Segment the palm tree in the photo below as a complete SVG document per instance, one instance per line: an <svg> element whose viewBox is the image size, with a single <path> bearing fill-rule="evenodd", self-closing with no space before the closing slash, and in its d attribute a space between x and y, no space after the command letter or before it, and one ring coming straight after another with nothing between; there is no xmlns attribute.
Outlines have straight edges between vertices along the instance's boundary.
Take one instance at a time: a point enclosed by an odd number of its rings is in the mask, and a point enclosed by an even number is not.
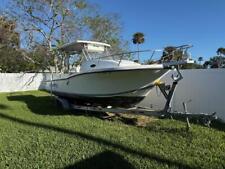
<svg viewBox="0 0 225 169"><path fill-rule="evenodd" d="M203 61L203 57L199 57L198 59L200 66L202 61Z"/></svg>
<svg viewBox="0 0 225 169"><path fill-rule="evenodd" d="M225 56L225 48L221 47L219 48L218 48L216 52L217 54L218 56L219 54L219 59L218 64L220 68L223 64L223 56Z"/></svg>
<svg viewBox="0 0 225 169"><path fill-rule="evenodd" d="M143 43L144 43L145 39L144 38L144 34L141 32L135 32L137 33L133 34L133 40L132 38L133 44L137 44L138 52L138 60L140 60L139 57L139 45Z"/></svg>
<svg viewBox="0 0 225 169"><path fill-rule="evenodd" d="M225 48L221 47L219 48L218 48L216 53L220 56L223 55L225 55Z"/></svg>

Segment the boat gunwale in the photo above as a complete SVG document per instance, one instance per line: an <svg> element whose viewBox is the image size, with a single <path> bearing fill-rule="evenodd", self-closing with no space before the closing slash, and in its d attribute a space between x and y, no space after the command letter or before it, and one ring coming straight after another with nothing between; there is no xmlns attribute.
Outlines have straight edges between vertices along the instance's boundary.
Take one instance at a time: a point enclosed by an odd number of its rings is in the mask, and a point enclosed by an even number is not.
<svg viewBox="0 0 225 169"><path fill-rule="evenodd" d="M133 71L140 70L138 71L145 70L165 70L169 71L171 69L167 68L153 68L155 67L151 68L147 67L147 68L145 67L141 67L143 68L135 68L123 69L125 68L121 69L117 69L113 68L107 69L101 69L85 72L74 74L69 75L68 77L55 79L42 81L45 82L60 81L64 80L68 80L74 77L87 74L102 73L114 72L127 71ZM166 71L163 75L167 73Z"/></svg>
<svg viewBox="0 0 225 169"><path fill-rule="evenodd" d="M126 91L122 92L115 93L101 94L95 95L97 94L79 94L75 93L71 94L66 92L62 92L53 90L52 91L53 94L58 95L62 94L64 95L68 95L72 96L73 95L79 97L93 97L93 96L97 98L106 97L117 97L115 96L126 94L135 92L145 90L151 88L153 88L155 86L154 83L149 83L151 84L148 84L144 86L139 88Z"/></svg>

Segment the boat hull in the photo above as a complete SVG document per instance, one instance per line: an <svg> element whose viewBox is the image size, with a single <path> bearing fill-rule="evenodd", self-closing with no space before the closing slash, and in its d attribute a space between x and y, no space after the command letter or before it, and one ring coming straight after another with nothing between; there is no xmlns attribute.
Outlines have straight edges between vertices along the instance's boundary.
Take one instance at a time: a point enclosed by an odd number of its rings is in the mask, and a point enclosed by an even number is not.
<svg viewBox="0 0 225 169"><path fill-rule="evenodd" d="M101 97L85 96L73 95L69 95L66 93L57 92L53 92L53 94L61 98L63 98L67 100L71 103L79 105L85 105L100 106L105 107L109 106L118 107L132 107L142 101L145 97L143 96L131 96L133 97L125 96L117 96Z"/></svg>
<svg viewBox="0 0 225 169"><path fill-rule="evenodd" d="M46 88L54 94L60 97L63 97L80 104L92 104L108 106L116 106L129 107L134 105L138 103L145 98L145 97L150 91L154 86L154 81L158 79L163 75L169 70L163 69L129 69L127 70L121 69L119 70L110 70L90 72L82 73L69 76L68 77L45 82Z"/></svg>

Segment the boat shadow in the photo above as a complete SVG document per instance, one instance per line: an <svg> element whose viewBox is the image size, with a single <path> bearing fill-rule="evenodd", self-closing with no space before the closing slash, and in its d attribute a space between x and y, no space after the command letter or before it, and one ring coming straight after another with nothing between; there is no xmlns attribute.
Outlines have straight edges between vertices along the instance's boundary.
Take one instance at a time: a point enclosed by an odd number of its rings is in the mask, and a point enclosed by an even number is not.
<svg viewBox="0 0 225 169"><path fill-rule="evenodd" d="M107 116L107 114L103 112L96 112L80 110L66 110L61 107L57 105L57 103L56 99L52 96L44 96L24 95L11 95L6 98L10 101L17 101L24 102L30 110L32 112L36 114L43 115L54 115L52 116L61 115L67 115L82 116L86 116L95 117L101 119L106 119L103 117ZM148 130L155 130L164 132L175 133L179 134L185 137L190 135L190 133L185 132L185 127L180 129L172 128L156 129L149 127L148 126ZM120 117L115 119L127 125L136 125L136 119L127 117L119 116ZM216 120L212 121L211 126L213 128L221 131L225 131L225 123L219 120ZM0 104L0 109L8 109L7 105ZM191 120L191 123L198 124L199 124L199 122L195 120ZM181 118L179 118L175 120L179 120L185 122L185 119ZM113 119L108 119L111 120Z"/></svg>
<svg viewBox="0 0 225 169"><path fill-rule="evenodd" d="M11 95L6 98L10 101L19 101L25 103L32 113L38 114L41 115L54 115L52 116L59 115L67 115L86 116L92 116L103 119L101 118L106 114L102 112L94 112L78 110L68 110L64 109L60 106L56 103L58 103L54 96L43 96L25 95ZM3 105L0 105L0 109L6 108L8 108Z"/></svg>
<svg viewBox="0 0 225 169"><path fill-rule="evenodd" d="M6 98L10 101L17 101L25 103L30 110L32 112L36 114L43 115L65 115L69 114L69 112L60 108L56 106L56 102L54 98L55 97L49 96L43 96L25 95L11 95Z"/></svg>

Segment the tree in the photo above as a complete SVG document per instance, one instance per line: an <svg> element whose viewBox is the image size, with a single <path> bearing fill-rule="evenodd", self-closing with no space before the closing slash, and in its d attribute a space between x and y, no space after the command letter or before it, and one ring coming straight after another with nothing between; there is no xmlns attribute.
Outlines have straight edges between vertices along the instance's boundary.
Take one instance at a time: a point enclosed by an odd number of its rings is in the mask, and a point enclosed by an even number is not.
<svg viewBox="0 0 225 169"><path fill-rule="evenodd" d="M48 50L46 46L44 45L37 45L35 46L34 46L32 50L28 53L29 57L33 59L34 61L35 59L35 63L32 64L32 70L38 72L38 71L42 71L42 72L46 70L51 71L50 68L51 67L47 67L44 65L48 65L52 67L54 66L54 59L53 61L54 56L50 55L46 55L46 50ZM50 53L53 54L55 53Z"/></svg>
<svg viewBox="0 0 225 169"><path fill-rule="evenodd" d="M219 48L218 48L216 52L217 54L217 56L215 56L211 57L208 61L204 61L206 62L202 65L206 68L209 68L207 67L214 68L225 68L225 56L224 58L225 54L225 48L221 47Z"/></svg>
<svg viewBox="0 0 225 169"><path fill-rule="evenodd" d="M168 46L164 48L162 57L161 58L162 61L178 60L182 59L183 55L183 51L181 49L177 49L177 47L173 46Z"/></svg>
<svg viewBox="0 0 225 169"><path fill-rule="evenodd" d="M219 48L218 48L216 52L218 56L219 55L220 56L225 55L225 48L221 47Z"/></svg>
<svg viewBox="0 0 225 169"><path fill-rule="evenodd" d="M203 61L203 57L199 57L198 59L200 66L202 61Z"/></svg>
<svg viewBox="0 0 225 169"><path fill-rule="evenodd" d="M141 32L135 32L137 33L133 34L133 40L132 38L133 44L137 44L138 52L138 60L140 60L139 55L139 45L143 43L144 43L145 39L144 38L144 34Z"/></svg>
<svg viewBox="0 0 225 169"><path fill-rule="evenodd" d="M187 64L181 65L181 69L201 69L202 67L202 65L195 63L189 63L191 64Z"/></svg>
<svg viewBox="0 0 225 169"><path fill-rule="evenodd" d="M211 63L209 62L211 61L205 61L203 65L204 68L207 69L208 69Z"/></svg>
<svg viewBox="0 0 225 169"><path fill-rule="evenodd" d="M175 50L176 52L176 47L172 46L168 46L164 48L163 53L161 59L164 63L164 61L168 61L172 60Z"/></svg>
<svg viewBox="0 0 225 169"><path fill-rule="evenodd" d="M17 31L16 22L5 17L1 16L0 17L0 71L3 72L22 72L20 71L27 72L25 71L33 72L37 71L44 70L47 68L45 67L41 67L45 64L43 64L43 59L46 58L46 49L43 49L41 53L40 47L37 47L37 46L33 49L29 51L20 49L20 36L18 32Z"/></svg>
<svg viewBox="0 0 225 169"><path fill-rule="evenodd" d="M19 33L18 33L15 31L16 25L15 21L7 19L6 17L0 16L0 71L3 72L12 72L14 68L15 72L16 71L20 70L22 68L24 69L25 68L24 63L21 62L21 57L22 59L21 52L16 50L16 47L18 47L20 42L19 37Z"/></svg>
<svg viewBox="0 0 225 169"><path fill-rule="evenodd" d="M86 2L85 0L40 0L15 0L10 12L10 16L16 19L20 26L20 30L24 38L23 44L26 44L27 48L31 49L35 46L40 45L45 46L46 50L46 55L48 59L52 55L54 62L55 70L58 71L64 61L59 61L67 59L67 56L58 54L57 50L53 50L53 45L56 49L64 44L75 40L76 39L81 39L84 37L87 39L101 40L114 43L114 47L120 44L120 30L118 27L117 20L105 15L101 15L98 11L98 9L96 6ZM47 61L42 63L48 63ZM49 65L44 65L49 67Z"/></svg>
<svg viewBox="0 0 225 169"><path fill-rule="evenodd" d="M218 48L216 52L217 54L218 55L220 56L217 58L217 60L218 67L224 67L225 65L224 60L225 52L225 48L221 47L219 48Z"/></svg>
<svg viewBox="0 0 225 169"><path fill-rule="evenodd" d="M121 41L122 37L120 36L121 28L118 15L113 14L109 15L102 16L98 14L99 15L93 16L89 16L85 18L85 23L89 30L91 34L91 39L102 42L108 43L112 46L112 50L115 52L120 52L124 50L123 48L124 46L124 42Z"/></svg>
<svg viewBox="0 0 225 169"><path fill-rule="evenodd" d="M210 62L211 68L224 68L225 66L225 57L221 56L215 56L210 58Z"/></svg>
<svg viewBox="0 0 225 169"><path fill-rule="evenodd" d="M77 23L75 26L73 19L79 20L76 15L77 11L82 10L85 6L83 1L77 1L55 0L57 1L49 0L16 0L13 6L17 6L15 11L15 8L11 8L11 16L17 20L20 25L21 33L27 39L23 43L27 45L27 47L31 49L38 45L44 45L46 48L46 57L54 56L53 61L54 59L55 70L58 71L58 59L56 55L53 55L54 51L53 52L52 46L59 46L69 41L69 38L75 37L74 32L80 32L74 30L79 30L79 26ZM48 67L51 65L46 65L44 66ZM46 60L44 63L48 63Z"/></svg>
<svg viewBox="0 0 225 169"><path fill-rule="evenodd" d="M19 33L15 31L16 26L16 22L12 20L8 20L6 17L0 16L0 49L4 48L5 47L14 47L19 46L20 39L19 34Z"/></svg>

